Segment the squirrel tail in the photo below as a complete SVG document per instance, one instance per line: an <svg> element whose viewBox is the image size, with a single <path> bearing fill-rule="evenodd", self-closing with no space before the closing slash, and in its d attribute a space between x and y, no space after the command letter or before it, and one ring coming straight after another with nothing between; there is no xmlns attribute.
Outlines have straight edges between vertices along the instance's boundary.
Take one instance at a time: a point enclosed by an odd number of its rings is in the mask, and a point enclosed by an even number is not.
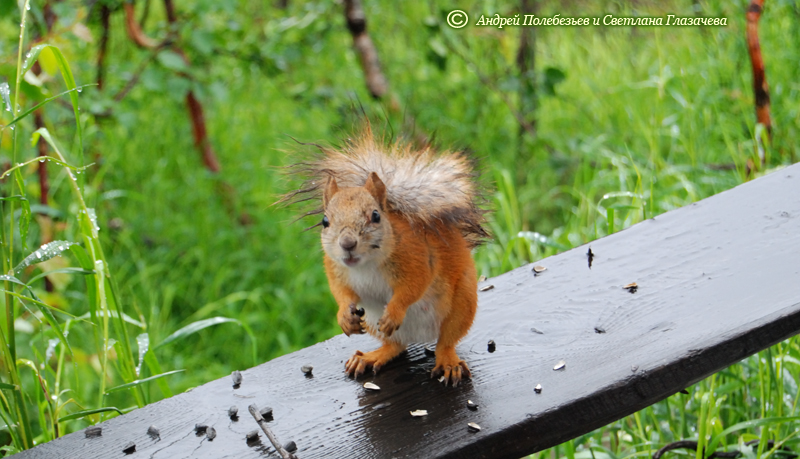
<svg viewBox="0 0 800 459"><path fill-rule="evenodd" d="M321 152L313 160L288 166L289 175L301 177L304 181L300 188L283 196L278 202L286 205L312 200L319 197L328 177L334 176L340 187L356 187L364 185L371 172L376 172L387 187L387 201L391 211L399 213L413 224L419 224L434 229L440 224L458 227L471 247L477 247L491 236L484 228L486 211L478 206L486 201L477 179L478 174L471 159L463 152L442 151L438 153L428 145L416 150L409 142L398 141L388 144L375 137L368 122L358 135L347 139L340 149L317 146ZM317 208L309 211L298 218L321 213L323 209Z"/></svg>

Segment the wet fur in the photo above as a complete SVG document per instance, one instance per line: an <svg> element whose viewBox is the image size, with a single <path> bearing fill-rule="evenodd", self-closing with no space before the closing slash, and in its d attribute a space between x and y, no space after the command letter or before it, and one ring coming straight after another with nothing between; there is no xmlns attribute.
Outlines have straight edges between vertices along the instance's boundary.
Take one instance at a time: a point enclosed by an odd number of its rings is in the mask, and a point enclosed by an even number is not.
<svg viewBox="0 0 800 459"><path fill-rule="evenodd" d="M321 235L325 268L331 291L339 306L337 318L346 335L368 332L384 343L378 350L364 353L358 350L346 364L346 373L356 377L371 369L376 372L413 342L436 342L436 363L432 374L455 386L470 373L468 366L455 352L455 345L466 335L473 321L477 305L477 277L470 250L489 236L483 228L485 214L477 205L482 199L470 161L463 154L450 152L437 153L428 148L418 151L403 143L384 145L376 141L368 127L361 135L348 141L343 150L323 149L323 155L315 161L300 164L290 169L306 178L305 185L281 199L286 203L302 202L320 194L327 225ZM363 319L353 313L358 307L365 308Z"/></svg>
<svg viewBox="0 0 800 459"><path fill-rule="evenodd" d="M399 141L389 144L375 137L368 123L358 135L348 138L341 149L316 146L322 151L315 160L298 163L288 167L289 175L303 178L304 182L298 189L283 196L278 203L291 204L318 200L328 177L334 177L341 188L364 186L371 172L377 173L387 187L387 202L390 210L401 215L413 224L424 226L435 230L440 223L458 228L472 249L491 237L484 227L486 211L479 208L485 201L482 190L478 183L474 162L463 152L442 151L438 152L429 146L416 150L410 143ZM302 216L322 213L322 208L313 208Z"/></svg>

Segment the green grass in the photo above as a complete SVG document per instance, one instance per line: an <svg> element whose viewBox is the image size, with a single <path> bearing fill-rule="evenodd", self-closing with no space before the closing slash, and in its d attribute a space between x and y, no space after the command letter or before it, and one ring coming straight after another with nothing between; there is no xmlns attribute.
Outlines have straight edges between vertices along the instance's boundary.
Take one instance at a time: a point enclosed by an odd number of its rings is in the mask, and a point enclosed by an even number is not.
<svg viewBox="0 0 800 459"><path fill-rule="evenodd" d="M400 133L404 117L370 100L337 2L292 2L286 12L263 4L177 4L181 17L180 36L193 62L194 81L174 75L169 58L157 57L127 98L118 104L108 101L148 55L127 41L121 12L113 15L105 92L89 87L78 95L83 136L77 135L73 108L66 95L44 107L47 124L70 164L97 163L81 176L84 189L76 191L63 168L50 166L51 198L48 212L55 216L55 239L80 242L89 254L92 247L114 279L106 284L104 306L94 275L52 275L55 292L46 292L41 278L30 285L37 297L77 317L91 313L83 322L56 315L73 352L60 343L38 308L13 301L14 334L21 363L6 360L1 382L12 383L9 371L19 376L29 421L26 435L38 442L72 431L131 409L336 335L335 308L321 267L318 234L292 221L293 212L271 205L290 185L277 168L291 161L286 151L306 151L291 140L334 143L350 129L361 106L388 131ZM744 40L744 2L700 1L703 16L727 16L729 27L538 27L536 69L557 69L566 77L548 94L541 80L536 137L522 136L504 97L516 105L518 81L514 62L519 29L478 28L450 29L442 22L451 4L383 1L366 3L369 26L394 93L419 127L445 147L468 148L480 157L491 195L493 242L475 252L480 273L494 275L587 242L746 181L745 164L754 157L755 126L749 63ZM797 415L800 350L795 337L643 411L534 457L646 457L668 441L695 438L723 450L753 439L772 439L797 449L796 420L779 421ZM774 141L768 150L770 168L795 161L800 143L800 86L796 77L800 38L800 14L792 1L768 2L760 30L773 104ZM63 53L79 85L93 82L98 20L76 2L58 7L62 27L49 38ZM690 1L667 2L540 2L540 15L692 15ZM218 177L205 172L193 144L182 94L191 86L204 104L211 140L223 167ZM41 244L42 220L34 220L27 232L19 230L21 201L3 201L3 253L13 251L16 262L31 252L20 245L23 234L31 248ZM30 115L0 139L0 155L13 163L32 159L37 153L28 140L35 129ZM19 16L0 22L0 78L16 83ZM34 166L23 167L3 184L5 196L22 195L33 205L40 197ZM24 109L66 90L58 73L40 88L25 82L12 94ZM20 277L26 283L43 271L69 266L93 270L95 258L69 254L27 269ZM471 14L515 14L517 2L472 0L457 5ZM236 206L254 219L244 227L229 215L216 190L222 180L236 189ZM154 1L146 29L152 36L164 36L163 13ZM79 220L80 199L97 212L99 232L95 237L86 219ZM88 24L96 40L90 45L69 32L73 21ZM109 410L55 424L52 417L101 408ZM32 377L36 368L57 400L47 400ZM3 443L24 446L15 428L0 431ZM96 313L106 308L121 308L128 320ZM179 370L162 378L125 388L127 383ZM109 119L94 116L110 106L114 113ZM105 335L118 343L103 353ZM494 82L494 89L482 83L475 70ZM0 125L10 121L8 112L1 112ZM755 456L776 455L761 447ZM140 361L139 346L149 348ZM727 431L743 422L758 422Z"/></svg>

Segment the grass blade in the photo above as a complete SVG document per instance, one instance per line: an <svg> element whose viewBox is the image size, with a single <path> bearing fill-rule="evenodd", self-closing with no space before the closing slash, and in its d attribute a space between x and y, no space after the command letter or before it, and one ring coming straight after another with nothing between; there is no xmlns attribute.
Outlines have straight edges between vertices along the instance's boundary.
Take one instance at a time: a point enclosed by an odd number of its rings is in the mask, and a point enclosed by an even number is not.
<svg viewBox="0 0 800 459"><path fill-rule="evenodd" d="M3 126L3 128L9 127L13 126L31 113L35 111L39 108L56 99L71 92L76 91L80 92L83 88L91 86L96 86L96 84L88 84L76 87L77 88L70 89L52 97L48 98L28 109L24 111L19 115L10 121L7 125Z"/></svg>
<svg viewBox="0 0 800 459"><path fill-rule="evenodd" d="M102 408L92 409L79 411L62 417L58 417L58 422L61 422L78 419L91 415L101 413L114 411L121 415L124 413L116 407L104 407Z"/></svg>
<svg viewBox="0 0 800 459"><path fill-rule="evenodd" d="M157 349L169 343L186 337L189 335L197 332L208 327L224 323L235 323L241 326L241 322L239 320L223 317L215 317L212 318L196 321L178 330L169 336L155 347Z"/></svg>
<svg viewBox="0 0 800 459"><path fill-rule="evenodd" d="M789 417L772 417L752 420L738 423L724 430L718 435L714 437L709 446L708 451L715 451L720 441L727 435L733 432L741 430L759 427L766 425L778 424L788 422L796 422L800 421L800 416L791 416Z"/></svg>
<svg viewBox="0 0 800 459"><path fill-rule="evenodd" d="M107 389L105 393L108 394L113 392L136 387L148 382L174 374L186 371L182 369L180 370L175 370L164 373L146 378L134 381L117 386Z"/></svg>
<svg viewBox="0 0 800 459"><path fill-rule="evenodd" d="M54 56L67 88L75 91L68 91L70 96L76 123L76 132L79 144L79 161L82 166L84 164L83 151L83 140L78 101L77 87L75 81L71 68L58 47L47 44L41 44L31 48L20 75L24 75L34 64L37 61L40 54L44 49L48 49L52 52Z"/></svg>
<svg viewBox="0 0 800 459"><path fill-rule="evenodd" d="M38 249L33 252L20 262L13 270L16 273L27 267L50 259L60 255L66 250L77 243L66 241L54 241L43 245Z"/></svg>
<svg viewBox="0 0 800 459"><path fill-rule="evenodd" d="M75 274L88 275L95 274L95 270L88 270L80 268L72 267L67 267L44 272L35 276L30 279L26 285L29 286L36 281L49 275L54 274L68 274Z"/></svg>

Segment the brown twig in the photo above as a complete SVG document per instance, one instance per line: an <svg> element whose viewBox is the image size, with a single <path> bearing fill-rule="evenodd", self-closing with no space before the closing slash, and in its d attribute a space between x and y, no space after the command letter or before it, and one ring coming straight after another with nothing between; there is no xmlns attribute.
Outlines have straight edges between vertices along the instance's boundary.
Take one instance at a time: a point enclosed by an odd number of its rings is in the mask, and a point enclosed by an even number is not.
<svg viewBox="0 0 800 459"><path fill-rule="evenodd" d="M530 27L522 27L520 34L520 42L517 55L517 63L520 81L519 98L519 109L521 117L529 123L530 129L526 129L520 125L520 136L526 132L530 132L535 135L536 127L535 111L536 105L535 50L535 29ZM535 14L535 6L536 0L521 0L520 11L523 15Z"/></svg>
<svg viewBox="0 0 800 459"><path fill-rule="evenodd" d="M443 41L449 50L454 54L460 57L475 73L481 82L491 90L497 94L506 105L521 127L531 136L535 136L535 127L529 123L517 109L507 95L494 84L494 82L481 72L475 63L468 58L453 45L446 36Z"/></svg>
<svg viewBox="0 0 800 459"><path fill-rule="evenodd" d="M758 35L758 22L762 13L764 0L752 0L747 10L746 17L746 36L749 54L752 66L753 76L753 87L755 99L755 106L757 122L763 125L767 131L768 137L771 142L772 138L772 129L770 113L770 100L768 86L765 72L765 68ZM765 156L763 146L760 139L757 139L759 150L759 155L763 166L765 162Z"/></svg>
<svg viewBox="0 0 800 459"><path fill-rule="evenodd" d="M142 14L138 22L139 24L140 29L143 29L147 20L149 16L151 3L151 0L145 0L145 3Z"/></svg>
<svg viewBox="0 0 800 459"><path fill-rule="evenodd" d="M373 98L378 99L382 99L388 91L388 83L381 69L377 51L367 31L366 17L360 0L345 0L345 16L348 28L353 38L353 44L364 74L367 87Z"/></svg>
<svg viewBox="0 0 800 459"><path fill-rule="evenodd" d="M142 74L146 68L156 57L163 47L159 47L152 50L151 54L146 59L141 62L139 66L125 85L125 86L118 91L113 97L114 101L119 102L128 94L137 83Z"/></svg>
<svg viewBox="0 0 800 459"><path fill-rule="evenodd" d="M662 455L669 451L677 449L688 449L697 450L698 444L696 441L681 440L668 444L661 448L652 455L653 459L660 459ZM710 458L736 458L741 454L738 450L733 452L715 452L708 456Z"/></svg>
<svg viewBox="0 0 800 459"><path fill-rule="evenodd" d="M284 459L297 459L295 455L285 450L279 442L273 432L269 428L266 421L260 413L255 403L248 406L249 411L269 440L281 456Z"/></svg>
<svg viewBox="0 0 800 459"><path fill-rule="evenodd" d="M652 457L654 459L659 459L667 452L677 449L691 449L696 451L698 446L698 441L682 440L667 444L654 453ZM739 451L716 451L707 456L709 458L736 458L743 454ZM779 450L786 453L790 457L796 458L797 454L793 453L791 449L782 445ZM760 440L753 440L745 443L746 446L757 446ZM767 443L767 449L774 449L775 445L774 441L770 440Z"/></svg>
<svg viewBox="0 0 800 459"><path fill-rule="evenodd" d="M192 125L194 144L200 154L205 167L212 173L217 174L221 171L221 166L208 136L203 106L194 94L193 90L189 90L186 95L186 103ZM235 190L228 182L220 181L218 189L227 212L232 215L236 215L235 201L236 202ZM172 0L164 0L165 7L168 23L172 26L177 22L177 14ZM183 59L187 66L191 66L191 61L183 50L176 43L171 43L171 49ZM251 217L245 212L241 212L237 217L240 223L244 225L252 223ZM181 73L183 77L192 78L189 74Z"/></svg>
<svg viewBox="0 0 800 459"><path fill-rule="evenodd" d="M38 175L40 187L40 204L47 206L49 199L49 180L47 172L47 161L41 161L38 165ZM40 221L40 240L42 244L50 243L53 239L52 228L52 219L46 215L42 215ZM54 25L57 19L56 15L53 11L49 2L44 2L42 8L44 21L47 34L51 32ZM42 107L34 111L34 124L37 130L45 127L44 113ZM46 142L41 141L37 143L38 156L43 157L48 156L48 146ZM38 76L43 72L39 63L37 60L31 69L34 75ZM49 277L45 277L45 290L48 292L54 292L54 287ZM42 40L42 37L35 37L37 42ZM57 429L56 436L58 436Z"/></svg>
<svg viewBox="0 0 800 459"><path fill-rule="evenodd" d="M220 172L220 165L211 145L207 135L204 114L202 106L194 95L193 91L189 90L186 95L186 103L189 110L191 119L195 146L201 153L203 162L208 170L214 173Z"/></svg>
<svg viewBox="0 0 800 459"><path fill-rule="evenodd" d="M186 93L186 104L191 118L194 144L200 153L204 164L208 170L215 174L220 172L221 167L208 137L203 107L191 89ZM171 26L178 20L172 0L164 0L168 22ZM175 45L171 48L183 59L187 66L192 64L184 51Z"/></svg>
<svg viewBox="0 0 800 459"><path fill-rule="evenodd" d="M49 184L47 173L47 162L45 161L38 164L38 170L40 185L40 203L45 206L48 204ZM43 116L41 109L37 109L34 113L34 124L37 130L45 127ZM48 151L47 142L37 142L38 156L43 157L48 156ZM51 242L42 240L43 243Z"/></svg>
<svg viewBox="0 0 800 459"><path fill-rule="evenodd" d="M102 90L104 86L105 60L110 31L110 18L111 10L104 2L100 7L100 15L102 30L101 38L100 38L97 61L97 75L96 80L99 90Z"/></svg>
<svg viewBox="0 0 800 459"><path fill-rule="evenodd" d="M158 41L147 36L141 29L135 17L135 4L133 0L123 2L123 7L125 14L125 18L126 28L128 35L137 46L147 49L157 48L160 44Z"/></svg>

